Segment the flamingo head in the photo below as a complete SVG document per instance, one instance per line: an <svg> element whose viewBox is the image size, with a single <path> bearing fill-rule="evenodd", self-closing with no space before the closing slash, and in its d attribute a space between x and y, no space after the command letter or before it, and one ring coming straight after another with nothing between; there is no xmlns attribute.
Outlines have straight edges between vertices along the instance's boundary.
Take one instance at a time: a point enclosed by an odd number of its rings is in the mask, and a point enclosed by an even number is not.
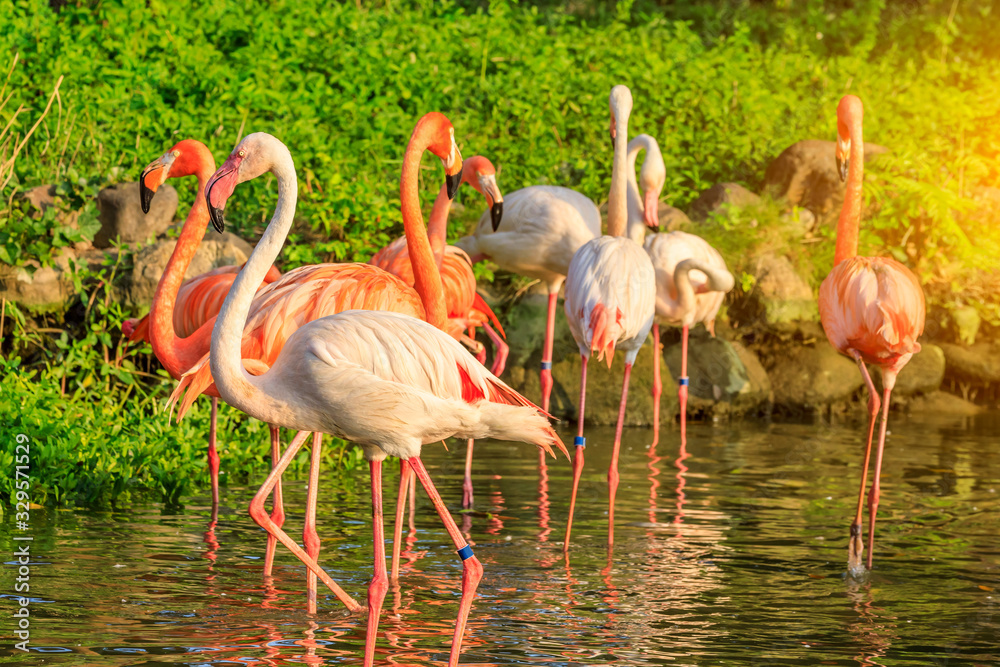
<svg viewBox="0 0 1000 667"><path fill-rule="evenodd" d="M492 228L496 231L502 219L503 205L503 197L496 181L496 170L490 161L482 156L474 156L464 161L463 172L463 182L469 183L482 195L486 198L487 204L490 209Z"/></svg>
<svg viewBox="0 0 1000 667"><path fill-rule="evenodd" d="M159 187L170 177L177 178L214 170L214 158L206 146L198 140L186 139L176 144L168 151L145 167L139 179L140 191L140 203L144 213L148 213L153 196Z"/></svg>
<svg viewBox="0 0 1000 667"><path fill-rule="evenodd" d="M644 221L647 227L655 230L659 228L658 207L659 198L665 185L666 175L665 165L658 144L653 137L646 135L640 135L632 141L643 140L646 152L646 156L641 167L639 177L639 185L643 194L643 201Z"/></svg>
<svg viewBox="0 0 1000 667"><path fill-rule="evenodd" d="M460 151L455 141L453 125L444 114L437 112L428 112L418 122L413 134L428 136L429 140L427 148L442 161L446 176L446 187L448 198L453 199L462 181L463 161Z"/></svg>
<svg viewBox="0 0 1000 667"><path fill-rule="evenodd" d="M213 226L221 233L224 229L224 211L226 203L238 184L255 178L273 169L280 163L285 162L284 167L294 172L294 165L287 147L279 140L270 134L259 132L248 135L236 147L225 162L210 178L205 189L205 193Z"/></svg>
<svg viewBox="0 0 1000 667"><path fill-rule="evenodd" d="M837 113L837 134L836 157L838 171L841 181L846 181L848 171L851 146L854 132L859 132L863 115L863 106L861 100L856 95L845 95L838 104Z"/></svg>
<svg viewBox="0 0 1000 667"><path fill-rule="evenodd" d="M630 89L624 85L617 85L612 88L609 99L610 113L610 135L613 142L617 136L617 122L619 115L626 123L632 110L633 102Z"/></svg>
<svg viewBox="0 0 1000 667"><path fill-rule="evenodd" d="M121 330L123 334L126 338L130 338L135 331L138 318L131 318L125 320L122 324Z"/></svg>

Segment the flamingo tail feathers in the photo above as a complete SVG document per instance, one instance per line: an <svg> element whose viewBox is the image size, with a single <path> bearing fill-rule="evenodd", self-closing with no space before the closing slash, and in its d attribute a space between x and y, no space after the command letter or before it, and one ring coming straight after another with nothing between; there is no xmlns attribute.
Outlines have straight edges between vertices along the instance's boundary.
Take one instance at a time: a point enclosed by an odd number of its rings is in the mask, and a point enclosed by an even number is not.
<svg viewBox="0 0 1000 667"><path fill-rule="evenodd" d="M622 332L621 320L623 315L620 309L616 309L613 320L610 312L603 303L597 303L593 308L590 315L591 349L597 352L599 361L605 361L610 369L611 366L616 342Z"/></svg>

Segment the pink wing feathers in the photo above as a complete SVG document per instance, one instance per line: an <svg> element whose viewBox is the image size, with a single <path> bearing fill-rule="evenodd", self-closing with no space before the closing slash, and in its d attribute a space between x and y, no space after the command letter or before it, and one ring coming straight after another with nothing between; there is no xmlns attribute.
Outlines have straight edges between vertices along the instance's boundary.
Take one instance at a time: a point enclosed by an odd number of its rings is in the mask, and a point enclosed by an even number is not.
<svg viewBox="0 0 1000 667"><path fill-rule="evenodd" d="M544 415L543 411L483 367L456 341L423 321L391 312L355 311L322 320L323 334L314 338L313 353L329 365L348 364L383 380L392 382L445 399L458 399L473 405L483 402L531 408ZM564 445L549 424L544 425L544 439L532 441L551 454L553 445L569 457Z"/></svg>
<svg viewBox="0 0 1000 667"><path fill-rule="evenodd" d="M274 363L289 337L303 325L320 318L347 310L380 310L396 312L420 319L424 319L424 309L416 292L395 276L367 263L305 265L289 272L260 291L255 297L243 332L241 352L246 369L253 374L261 374ZM171 397L171 405L183 394L178 417L183 416L198 395L211 389L213 382L207 354L181 378Z"/></svg>
<svg viewBox="0 0 1000 667"><path fill-rule="evenodd" d="M472 262L467 253L457 246L446 246L441 268L441 277L445 295L448 318L461 330L491 322L505 338L505 334L492 310L476 291L476 281L472 267ZM370 264L377 266L399 277L410 286L414 286L414 277L405 236L398 238L381 250L370 260Z"/></svg>
<svg viewBox="0 0 1000 667"><path fill-rule="evenodd" d="M925 305L924 296L916 276L898 261L888 258L853 257L836 265L821 285L819 297L819 307L821 320L830 343L842 352L852 349L858 351L866 362L889 367L902 357L920 351L920 345L916 341L923 331L925 319Z"/></svg>

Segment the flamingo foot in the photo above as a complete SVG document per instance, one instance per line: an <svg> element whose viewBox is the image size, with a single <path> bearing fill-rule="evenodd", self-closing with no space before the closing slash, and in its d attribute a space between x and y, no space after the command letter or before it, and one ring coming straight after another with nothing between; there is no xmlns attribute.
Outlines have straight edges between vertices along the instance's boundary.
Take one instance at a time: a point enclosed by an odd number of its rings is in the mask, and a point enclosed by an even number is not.
<svg viewBox="0 0 1000 667"><path fill-rule="evenodd" d="M855 522L851 524L850 531L849 552L848 569L849 575L855 578L861 578L866 574L867 570L862 561L865 551L860 522Z"/></svg>

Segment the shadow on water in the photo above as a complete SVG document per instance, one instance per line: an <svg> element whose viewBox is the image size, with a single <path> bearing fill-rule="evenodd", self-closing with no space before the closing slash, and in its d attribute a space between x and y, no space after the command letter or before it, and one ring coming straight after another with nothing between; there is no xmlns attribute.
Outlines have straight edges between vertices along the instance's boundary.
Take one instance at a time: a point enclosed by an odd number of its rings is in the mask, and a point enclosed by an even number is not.
<svg viewBox="0 0 1000 667"><path fill-rule="evenodd" d="M1000 414L962 421L894 419L886 452L874 571L864 582L845 579L848 527L856 495L863 446L861 426L775 423L692 424L683 445L675 428L665 428L654 449L650 430L627 428L622 448L615 549L609 564L606 549L606 476L612 429L588 429L588 450L568 567L561 550L571 466L565 461L549 461L547 487L540 488L535 452L505 443L484 443L475 450L476 509L459 517L486 569L466 635L462 665L979 665L1000 664ZM148 505L113 514L76 510L35 510L32 518L31 655L14 650L10 614L0 621L0 664L161 665L361 664L365 620L344 614L335 597L320 594L320 614L311 618L304 613L304 568L280 550L273 580L262 581L263 535L244 514L252 488L229 488L218 525L208 528L208 498L194 498L184 511ZM377 660L384 665L445 665L460 588L460 564L427 499L419 496L413 528L405 532L400 587L389 591L381 624ZM371 571L370 510L366 479L337 484L324 478L318 517L324 568L355 597L362 600ZM424 457L452 510L460 504L463 452L428 446ZM287 531L301 531L304 481L286 485ZM396 474L386 474L387 517L392 516ZM1 531L9 554L15 550L10 512ZM13 576L4 576L5 609L14 609Z"/></svg>

